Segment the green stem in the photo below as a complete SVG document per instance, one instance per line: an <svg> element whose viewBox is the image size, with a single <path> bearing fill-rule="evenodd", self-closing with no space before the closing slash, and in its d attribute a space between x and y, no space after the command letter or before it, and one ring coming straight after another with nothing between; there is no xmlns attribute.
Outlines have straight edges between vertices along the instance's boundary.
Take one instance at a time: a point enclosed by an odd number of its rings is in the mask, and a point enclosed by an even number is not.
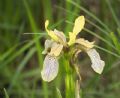
<svg viewBox="0 0 120 98"><path fill-rule="evenodd" d="M75 83L74 82L72 69L70 68L69 59L67 59L66 61L65 59L65 63L66 75L65 80L66 92L66 96L65 94L66 98L74 98L75 94Z"/></svg>

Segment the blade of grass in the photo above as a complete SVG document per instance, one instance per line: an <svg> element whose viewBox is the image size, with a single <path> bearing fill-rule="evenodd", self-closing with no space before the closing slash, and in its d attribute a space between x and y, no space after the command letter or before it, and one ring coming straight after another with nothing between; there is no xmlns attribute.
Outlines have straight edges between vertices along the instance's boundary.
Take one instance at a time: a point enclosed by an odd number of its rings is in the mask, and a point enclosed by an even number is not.
<svg viewBox="0 0 120 98"><path fill-rule="evenodd" d="M6 60L4 61L6 62L0 62L0 69L1 69L11 62L25 51L33 45L34 45L37 40L38 42L40 38L47 35L46 33L40 33L39 35L41 36L36 36L38 37L34 39L27 43L28 44L23 45L21 44L23 44L27 41L21 43L14 46L12 46L17 48L22 45L22 46L19 50L16 50L18 51L14 54L15 53L12 54L11 55L11 57ZM1 55L5 58L7 58L9 55L7 54L11 54L9 53L6 52L8 51L5 52L6 54ZM12 52L10 53L15 52L14 49L12 50L13 49L9 50L9 51ZM6 55L5 57L3 56ZM2 57L1 58L3 61ZM57 25L56 24L56 26L57 26Z"/></svg>
<svg viewBox="0 0 120 98"><path fill-rule="evenodd" d="M56 88L58 96L58 98L62 98L62 96L60 90L57 88Z"/></svg>
<svg viewBox="0 0 120 98"><path fill-rule="evenodd" d="M116 89L120 89L119 86L120 88L120 81L114 83L110 85L109 86L110 91L111 90Z"/></svg>
<svg viewBox="0 0 120 98"><path fill-rule="evenodd" d="M118 27L120 28L120 24L119 19L118 19L112 6L110 0L105 0L110 10L114 20Z"/></svg>
<svg viewBox="0 0 120 98"><path fill-rule="evenodd" d="M52 8L53 8L51 3L53 3L49 0L41 0L43 5L44 17L46 19L51 20L49 21L53 22L53 15Z"/></svg>
<svg viewBox="0 0 120 98"><path fill-rule="evenodd" d="M120 38L120 28L117 28L118 35Z"/></svg>
<svg viewBox="0 0 120 98"><path fill-rule="evenodd" d="M16 46L13 46L13 47L9 49L1 55L0 56L0 61L3 61L4 60L15 50Z"/></svg>
<svg viewBox="0 0 120 98"><path fill-rule="evenodd" d="M23 0L27 13L31 27L33 31L34 32L38 32L37 26L36 25L34 19L30 10L30 6L29 8L27 1L26 3L26 0ZM37 53L38 51L38 59L40 67L41 69L43 62L43 56L41 55L42 51L42 48L39 42L39 41L34 42L36 43ZM46 98L48 98L48 88L47 84L43 81L43 86L44 92L45 92L47 93L43 96ZM37 38L37 36L35 33L34 38Z"/></svg>
<svg viewBox="0 0 120 98"><path fill-rule="evenodd" d="M19 29L19 26L13 25L6 23L0 23L0 28L2 29L15 30Z"/></svg>
<svg viewBox="0 0 120 98"><path fill-rule="evenodd" d="M95 27L106 35L107 35L107 37L111 39L111 38L106 30L97 25L88 19L86 17L86 22L87 22L93 26ZM71 13L70 14L75 16L79 16L79 14L74 13L69 10L65 9L62 7L57 6L55 7L61 10L63 10L67 13Z"/></svg>
<svg viewBox="0 0 120 98"><path fill-rule="evenodd" d="M120 55L120 47L119 40L118 40L116 35L112 32L110 33L111 37L111 38L113 42L119 53Z"/></svg>
<svg viewBox="0 0 120 98"><path fill-rule="evenodd" d="M67 10L71 10L75 13L78 14L80 10L72 5L66 1L65 3L66 7L65 9ZM74 21L75 16L70 14L71 13L66 13L66 19L70 21ZM65 29L65 33L67 33L70 29L71 31L72 26L70 25L66 25ZM79 4L80 4L80 0L76 2L78 3Z"/></svg>
<svg viewBox="0 0 120 98"><path fill-rule="evenodd" d="M5 97L5 98L9 98L9 96L5 88L4 87Z"/></svg>
<svg viewBox="0 0 120 98"><path fill-rule="evenodd" d="M4 62L0 62L0 69L1 69L11 62L13 61L11 60L13 60L23 53L23 52L29 48L34 44L36 40L38 40L43 36L37 36L39 37L35 39L26 44L18 50L15 54L13 53L10 58L9 58Z"/></svg>
<svg viewBox="0 0 120 98"><path fill-rule="evenodd" d="M41 74L40 69L36 68L36 69L29 70L26 72L21 73L20 78L22 79L31 77L38 76Z"/></svg>
<svg viewBox="0 0 120 98"><path fill-rule="evenodd" d="M98 18L93 14L83 7L78 5L77 3L71 0L67 0L67 1L80 9L90 16L103 26L108 32L111 32L110 28L107 28L109 27L105 24Z"/></svg>
<svg viewBox="0 0 120 98"><path fill-rule="evenodd" d="M120 55L117 54L106 49L98 46L96 44L95 47L99 49L108 53L118 58L120 58Z"/></svg>
<svg viewBox="0 0 120 98"><path fill-rule="evenodd" d="M37 83L38 79L35 79L33 83L32 92L31 93L31 97L29 98L34 98L35 94L34 92L35 92L37 85Z"/></svg>
<svg viewBox="0 0 120 98"><path fill-rule="evenodd" d="M28 5L27 1L25 0L23 0L24 6L25 6L28 18L33 32L38 32L38 29L35 23L35 21L32 14L29 6ZM38 53L39 63L41 66L42 64L42 60L43 62L42 54L41 56L42 50L40 44L38 40L37 39L35 43L36 45ZM34 37L35 38L38 36L35 34Z"/></svg>
<svg viewBox="0 0 120 98"><path fill-rule="evenodd" d="M83 30L95 36L104 42L117 51L116 47L113 45L107 40L95 33L86 28L83 29Z"/></svg>
<svg viewBox="0 0 120 98"><path fill-rule="evenodd" d="M36 51L36 48L34 47L31 49L30 50L27 54L23 59L21 63L19 64L14 76L13 77L11 80L11 83L9 89L10 91L15 84L16 82L17 84L16 80L17 82L17 79L19 76L21 72L27 63Z"/></svg>

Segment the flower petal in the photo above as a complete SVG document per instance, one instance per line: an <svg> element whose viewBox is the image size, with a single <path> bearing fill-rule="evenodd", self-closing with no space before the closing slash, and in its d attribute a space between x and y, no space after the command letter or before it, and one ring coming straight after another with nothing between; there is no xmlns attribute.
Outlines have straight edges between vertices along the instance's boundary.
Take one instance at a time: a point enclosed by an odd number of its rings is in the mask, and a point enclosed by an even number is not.
<svg viewBox="0 0 120 98"><path fill-rule="evenodd" d="M54 28L54 32L65 44L66 42L66 37L63 32L59 31L55 29Z"/></svg>
<svg viewBox="0 0 120 98"><path fill-rule="evenodd" d="M101 59L98 53L95 49L91 49L87 51L87 55L88 54L90 58L92 63L92 67L94 71L100 74L101 74L105 65L105 62L102 60Z"/></svg>
<svg viewBox="0 0 120 98"><path fill-rule="evenodd" d="M48 49L51 48L51 47L53 43L53 41L51 40L46 40L45 43L45 48L43 52L41 53L43 54L47 54L48 53Z"/></svg>
<svg viewBox="0 0 120 98"><path fill-rule="evenodd" d="M49 21L47 19L45 23L45 28L48 33L49 36L55 41L60 43L64 45L66 45L66 38L63 32L59 31L55 29L54 31L50 30L48 30Z"/></svg>
<svg viewBox="0 0 120 98"><path fill-rule="evenodd" d="M94 42L88 42L90 41L83 39L85 38L80 38L76 40L76 44L77 43L81 45L85 47L84 48L88 50L94 47Z"/></svg>
<svg viewBox="0 0 120 98"><path fill-rule="evenodd" d="M85 20L84 16L79 16L75 21L73 31L76 36L84 27L85 21Z"/></svg>
<svg viewBox="0 0 120 98"><path fill-rule="evenodd" d="M53 56L47 55L45 58L43 65L43 70L42 68L41 75L43 80L49 82L51 81L57 76L58 72L59 64L57 58Z"/></svg>
<svg viewBox="0 0 120 98"><path fill-rule="evenodd" d="M76 35L74 33L70 32L69 33L69 40L68 45L70 46L75 43Z"/></svg>
<svg viewBox="0 0 120 98"><path fill-rule="evenodd" d="M71 32L69 32L69 40L68 44L69 46L75 43L76 37L79 32L84 28L85 20L84 16L79 16L75 21L73 29L73 33Z"/></svg>
<svg viewBox="0 0 120 98"><path fill-rule="evenodd" d="M49 21L47 19L45 22L45 28L49 36L54 40L58 42L59 40L59 39L55 33L54 32L54 31L48 29Z"/></svg>
<svg viewBox="0 0 120 98"><path fill-rule="evenodd" d="M49 54L50 55L57 56L55 57L59 56L63 48L63 45L61 44L59 44L55 42L52 44L51 50Z"/></svg>

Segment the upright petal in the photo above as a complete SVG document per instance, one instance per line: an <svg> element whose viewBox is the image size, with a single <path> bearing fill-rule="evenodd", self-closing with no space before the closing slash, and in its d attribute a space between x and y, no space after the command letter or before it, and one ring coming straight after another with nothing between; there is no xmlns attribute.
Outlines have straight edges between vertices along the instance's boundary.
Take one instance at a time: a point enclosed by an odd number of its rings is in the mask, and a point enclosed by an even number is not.
<svg viewBox="0 0 120 98"><path fill-rule="evenodd" d="M74 34L76 35L84 28L85 20L84 16L79 16L75 21L73 31Z"/></svg>
<svg viewBox="0 0 120 98"><path fill-rule="evenodd" d="M69 33L69 38L68 45L70 46L75 43L76 37L76 35L74 33L70 32Z"/></svg>
<svg viewBox="0 0 120 98"><path fill-rule="evenodd" d="M60 43L64 45L66 45L66 38L63 32L59 31L55 29L54 31L48 29L49 21L47 19L45 23L45 28L48 33L49 36L55 41Z"/></svg>
<svg viewBox="0 0 120 98"><path fill-rule="evenodd" d="M102 60L101 59L98 53L95 49L91 49L87 51L87 55L88 54L90 58L92 63L92 67L94 71L100 74L101 74L105 65L105 62Z"/></svg>
<svg viewBox="0 0 120 98"><path fill-rule="evenodd" d="M50 31L47 29L49 24L49 20L46 20L45 23L45 27L46 31Z"/></svg>
<svg viewBox="0 0 120 98"><path fill-rule="evenodd" d="M58 74L59 64L57 58L53 56L47 55L45 58L43 65L43 70L42 68L41 75L43 80L49 82L53 80L57 75Z"/></svg>
<svg viewBox="0 0 120 98"><path fill-rule="evenodd" d="M84 16L79 16L75 21L73 29L73 32L69 32L69 40L68 44L69 46L75 43L76 37L80 31L84 28L85 20Z"/></svg>
<svg viewBox="0 0 120 98"><path fill-rule="evenodd" d="M45 22L45 28L49 36L54 40L58 42L59 40L59 39L55 33L54 32L54 31L48 29L49 21L47 19Z"/></svg>

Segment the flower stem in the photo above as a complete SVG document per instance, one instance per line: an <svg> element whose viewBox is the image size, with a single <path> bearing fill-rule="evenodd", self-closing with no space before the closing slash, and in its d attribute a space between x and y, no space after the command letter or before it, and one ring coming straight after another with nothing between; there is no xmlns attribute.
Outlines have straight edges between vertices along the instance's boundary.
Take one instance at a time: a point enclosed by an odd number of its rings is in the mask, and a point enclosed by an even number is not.
<svg viewBox="0 0 120 98"><path fill-rule="evenodd" d="M66 72L65 81L66 93L65 97L68 98L74 98L75 96L75 90L74 92L75 88L75 85L73 77L74 76L72 68L70 68L69 60L68 58L65 62L65 66Z"/></svg>

